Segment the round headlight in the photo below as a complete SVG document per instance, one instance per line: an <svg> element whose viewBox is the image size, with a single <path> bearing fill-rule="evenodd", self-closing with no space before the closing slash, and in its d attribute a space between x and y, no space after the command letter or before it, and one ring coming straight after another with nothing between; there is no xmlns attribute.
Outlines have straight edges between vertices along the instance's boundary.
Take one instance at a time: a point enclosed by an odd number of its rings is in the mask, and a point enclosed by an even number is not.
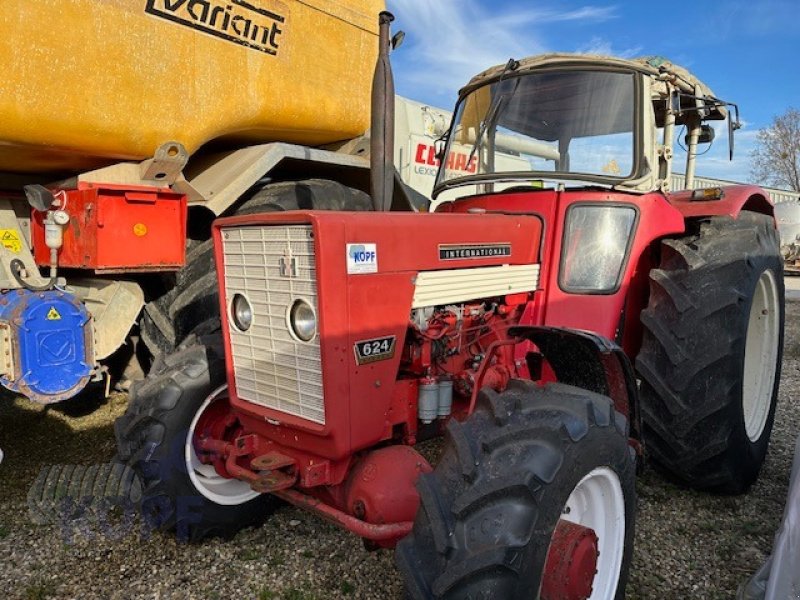
<svg viewBox="0 0 800 600"><path fill-rule="evenodd" d="M316 315L312 306L306 301L302 299L298 299L291 305L289 316L289 322L295 336L300 340L306 342L310 341L315 336L317 327Z"/></svg>
<svg viewBox="0 0 800 600"><path fill-rule="evenodd" d="M231 315L234 325L241 331L245 331L249 329L252 323L253 315L251 306L245 296L239 294L235 294L231 304Z"/></svg>

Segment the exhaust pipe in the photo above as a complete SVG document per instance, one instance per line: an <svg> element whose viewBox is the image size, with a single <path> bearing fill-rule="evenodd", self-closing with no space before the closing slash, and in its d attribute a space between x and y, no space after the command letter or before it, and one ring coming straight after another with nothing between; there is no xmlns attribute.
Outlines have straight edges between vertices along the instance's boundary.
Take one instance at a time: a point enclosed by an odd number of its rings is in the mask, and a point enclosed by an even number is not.
<svg viewBox="0 0 800 600"><path fill-rule="evenodd" d="M394 166L393 162L394 146L394 130L395 94L393 76L389 58L390 40L390 24L395 18L390 12L384 11L379 14L379 51L372 83L370 149L370 189L374 210L383 212L391 209L394 184Z"/></svg>

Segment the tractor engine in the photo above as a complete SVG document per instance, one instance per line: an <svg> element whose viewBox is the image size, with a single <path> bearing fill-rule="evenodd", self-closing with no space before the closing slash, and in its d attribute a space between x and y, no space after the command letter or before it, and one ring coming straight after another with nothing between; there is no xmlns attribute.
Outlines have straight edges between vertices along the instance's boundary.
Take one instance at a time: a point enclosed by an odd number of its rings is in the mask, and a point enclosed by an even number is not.
<svg viewBox="0 0 800 600"><path fill-rule="evenodd" d="M507 338L507 329L518 323L529 294L518 294L508 296L453 305L420 308L412 311L401 364L401 377L419 377L418 416L423 425L451 415L454 394L458 400L468 403L475 389L477 376L481 375L483 384L502 390L513 374L513 361L507 356L507 350L497 357L490 357L485 369L480 371L491 345Z"/></svg>

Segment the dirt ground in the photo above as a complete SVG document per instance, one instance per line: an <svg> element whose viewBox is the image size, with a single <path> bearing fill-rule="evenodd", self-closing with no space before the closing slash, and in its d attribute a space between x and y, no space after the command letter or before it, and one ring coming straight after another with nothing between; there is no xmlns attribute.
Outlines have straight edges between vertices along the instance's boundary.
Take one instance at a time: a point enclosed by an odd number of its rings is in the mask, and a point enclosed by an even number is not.
<svg viewBox="0 0 800 600"><path fill-rule="evenodd" d="M54 463L89 464L111 459L114 455L113 420L125 410L126 397L118 393L102 403L87 397L48 410L21 400L0 402L0 446L7 454L0 468L0 586L4 597L26 599L61 598L243 598L301 600L332 598L402 598L401 586L390 551L366 552L356 538L290 506L281 507L259 528L244 531L229 541L213 540L196 546L179 545L168 535L148 532L129 523L127 529L104 535L88 530L76 531L67 524L36 526L28 520L25 496L41 466ZM688 491L670 483L650 468L637 481L638 507L634 556L628 591L628 598L732 598L738 586L767 558L784 506L794 444L800 429L800 302L787 303L786 339L779 405L770 450L759 480L746 496L722 497Z"/></svg>

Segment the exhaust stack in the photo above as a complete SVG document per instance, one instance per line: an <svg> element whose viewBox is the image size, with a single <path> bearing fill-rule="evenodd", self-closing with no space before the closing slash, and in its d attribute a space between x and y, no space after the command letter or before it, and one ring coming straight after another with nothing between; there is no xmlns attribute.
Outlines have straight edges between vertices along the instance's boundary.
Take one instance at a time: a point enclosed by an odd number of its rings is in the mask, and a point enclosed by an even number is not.
<svg viewBox="0 0 800 600"><path fill-rule="evenodd" d="M393 76L389 58L390 40L390 23L395 19L391 13L384 11L379 14L379 50L372 84L370 148L370 189L374 211L389 211L391 207L394 183L394 164L393 166L395 95Z"/></svg>

